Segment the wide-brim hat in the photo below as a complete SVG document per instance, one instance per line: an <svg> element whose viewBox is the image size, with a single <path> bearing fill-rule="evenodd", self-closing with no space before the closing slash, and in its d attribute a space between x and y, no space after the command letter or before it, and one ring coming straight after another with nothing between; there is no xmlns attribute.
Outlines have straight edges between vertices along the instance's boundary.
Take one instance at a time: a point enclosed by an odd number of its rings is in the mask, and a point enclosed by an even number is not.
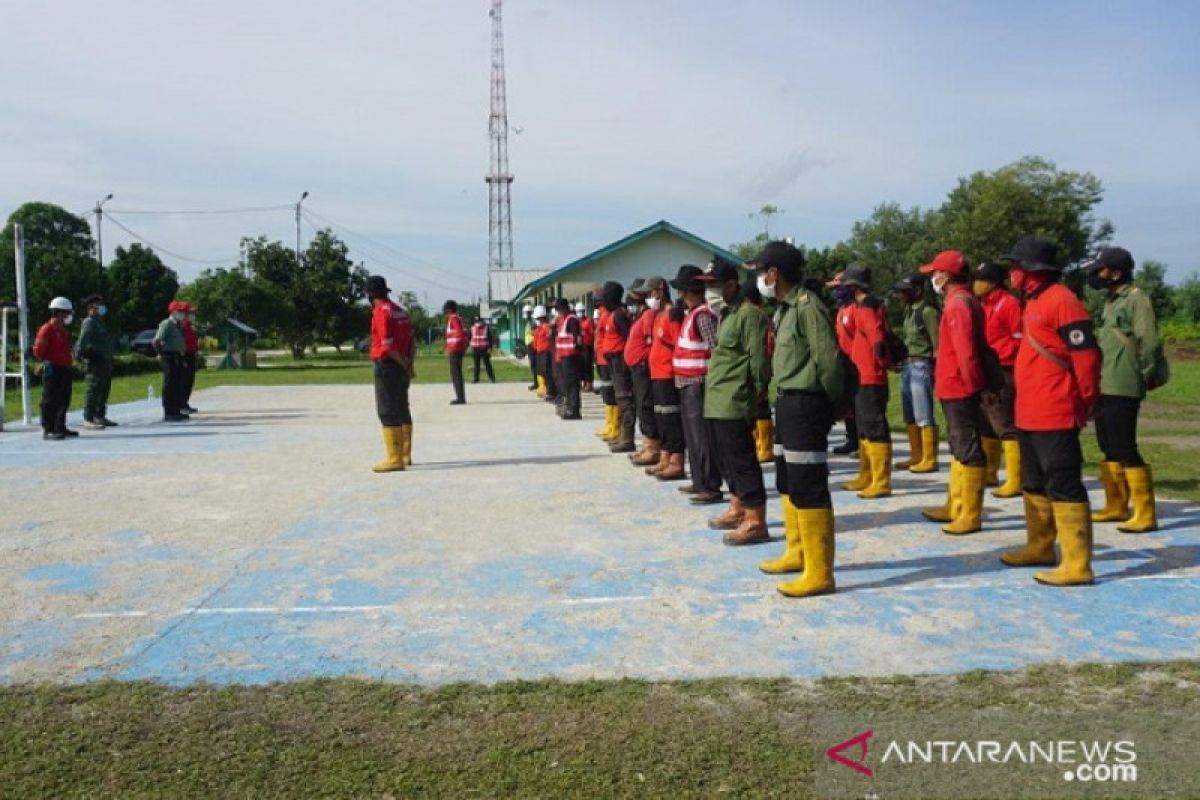
<svg viewBox="0 0 1200 800"><path fill-rule="evenodd" d="M1022 270L1031 272L1044 271L1061 271L1061 266L1057 264L1057 247L1051 242L1032 236L1026 236L1015 243L1009 255L999 260L1018 264Z"/></svg>
<svg viewBox="0 0 1200 800"><path fill-rule="evenodd" d="M702 279L703 271L695 265L685 264L680 267L675 278L670 281L670 285L674 288L681 291L702 289L704 284Z"/></svg>

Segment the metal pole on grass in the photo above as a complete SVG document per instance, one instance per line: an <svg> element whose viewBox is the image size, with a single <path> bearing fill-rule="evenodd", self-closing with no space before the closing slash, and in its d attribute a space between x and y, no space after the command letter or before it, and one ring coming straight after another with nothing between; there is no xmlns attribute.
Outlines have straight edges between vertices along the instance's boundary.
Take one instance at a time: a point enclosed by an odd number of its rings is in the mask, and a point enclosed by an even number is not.
<svg viewBox="0 0 1200 800"><path fill-rule="evenodd" d="M23 421L25 425L32 425L32 415L28 367L27 362L29 350L28 319L28 302L26 282L26 269L23 230L21 224L14 224L15 260L18 318L18 327L19 361L21 380Z"/></svg>

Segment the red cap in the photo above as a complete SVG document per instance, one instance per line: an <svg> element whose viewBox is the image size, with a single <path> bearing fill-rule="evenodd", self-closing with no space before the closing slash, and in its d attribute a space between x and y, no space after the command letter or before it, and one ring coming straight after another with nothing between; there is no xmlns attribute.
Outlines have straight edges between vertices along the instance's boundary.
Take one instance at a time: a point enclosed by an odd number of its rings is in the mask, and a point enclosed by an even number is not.
<svg viewBox="0 0 1200 800"><path fill-rule="evenodd" d="M955 276L965 274L967 268L965 257L961 251L953 250L946 250L937 254L931 262L920 267L919 271L923 274L930 274L934 272L945 272Z"/></svg>
<svg viewBox="0 0 1200 800"><path fill-rule="evenodd" d="M174 312L180 310L180 302L176 300L172 300L168 305L168 312Z"/></svg>

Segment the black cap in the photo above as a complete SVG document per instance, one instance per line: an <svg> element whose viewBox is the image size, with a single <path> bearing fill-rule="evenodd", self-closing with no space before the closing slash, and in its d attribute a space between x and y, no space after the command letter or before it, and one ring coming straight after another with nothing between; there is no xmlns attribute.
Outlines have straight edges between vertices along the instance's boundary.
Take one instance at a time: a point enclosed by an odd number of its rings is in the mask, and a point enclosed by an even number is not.
<svg viewBox="0 0 1200 800"><path fill-rule="evenodd" d="M990 282L998 285L1004 283L1008 276L1008 269L1001 263L989 261L982 264L976 269L974 279Z"/></svg>
<svg viewBox="0 0 1200 800"><path fill-rule="evenodd" d="M643 288L646 282L644 278L635 278L627 288L627 292L633 294L643 294L647 291Z"/></svg>
<svg viewBox="0 0 1200 800"><path fill-rule="evenodd" d="M569 311L572 310L571 303L565 298L560 297L555 300L553 305L556 310L565 310Z"/></svg>
<svg viewBox="0 0 1200 800"><path fill-rule="evenodd" d="M655 290L664 288L666 285L666 280L660 276L653 276L646 279L641 290L648 294Z"/></svg>
<svg viewBox="0 0 1200 800"><path fill-rule="evenodd" d="M624 288L619 282L611 281L607 281L601 288L601 304L610 311L614 310L621 305L624 294Z"/></svg>
<svg viewBox="0 0 1200 800"><path fill-rule="evenodd" d="M782 241L773 241L764 246L762 250L747 263L754 267L756 271L762 272L772 267L779 269L783 273L796 281L800 279L805 263L804 255L800 250L790 243Z"/></svg>
<svg viewBox="0 0 1200 800"><path fill-rule="evenodd" d="M701 277L701 280L707 283L724 283L728 281L740 281L740 274L736 265L715 255L714 257Z"/></svg>
<svg viewBox="0 0 1200 800"><path fill-rule="evenodd" d="M103 301L101 296L97 294L93 294L84 299L80 304L85 308L92 305L100 305Z"/></svg>
<svg viewBox="0 0 1200 800"><path fill-rule="evenodd" d="M913 272L900 277L895 283L892 288L895 292L906 291L917 291L922 289L924 285L924 276L918 272Z"/></svg>
<svg viewBox="0 0 1200 800"><path fill-rule="evenodd" d="M866 290L870 290L871 278L871 273L869 268L860 264L851 264L843 271L841 281L843 285L852 286Z"/></svg>
<svg viewBox="0 0 1200 800"><path fill-rule="evenodd" d="M1018 263L1022 269L1032 272L1043 271L1061 271L1061 267L1057 263L1057 248L1053 243L1033 236L1026 236L1019 240L1013 247L1009 255L1000 260Z"/></svg>
<svg viewBox="0 0 1200 800"><path fill-rule="evenodd" d="M1119 270L1128 275L1133 272L1135 265L1134 260L1130 252L1120 247L1109 247L1101 250L1094 260L1085 265L1085 269L1089 272L1094 272L1105 267Z"/></svg>
<svg viewBox="0 0 1200 800"><path fill-rule="evenodd" d="M670 285L676 289L681 291L686 290L703 290L703 285L702 276L703 272L699 267L689 264L685 264L680 267L675 279L671 280Z"/></svg>
<svg viewBox="0 0 1200 800"><path fill-rule="evenodd" d="M368 295L382 296L386 297L390 292L384 277L379 275L370 275L366 282L366 291Z"/></svg>
<svg viewBox="0 0 1200 800"><path fill-rule="evenodd" d="M742 295L750 302L755 305L762 305L763 298L757 284L757 278L750 278L742 283L740 287Z"/></svg>

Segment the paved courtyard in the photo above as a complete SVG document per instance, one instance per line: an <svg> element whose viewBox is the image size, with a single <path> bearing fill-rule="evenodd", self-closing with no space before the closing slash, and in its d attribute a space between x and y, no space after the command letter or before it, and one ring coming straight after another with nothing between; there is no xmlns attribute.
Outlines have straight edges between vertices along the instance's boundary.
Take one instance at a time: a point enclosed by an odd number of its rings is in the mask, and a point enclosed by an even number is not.
<svg viewBox="0 0 1200 800"><path fill-rule="evenodd" d="M1002 568L996 555L1022 540L1019 500L988 500L985 533L952 539L919 518L918 509L941 500L943 475L897 477L895 497L871 503L837 492L839 594L805 600L783 599L755 565L782 545L727 549L704 522L716 509L691 509L674 488L646 478L594 439L600 408L590 398L584 423L561 423L520 384L469 386L469 405L450 408L448 386L415 387L415 468L403 474L373 475L382 451L370 386L224 387L196 395L202 414L185 426L165 426L145 401L112 409L123 427L61 443L43 442L35 432L0 435L0 682L151 678L168 682L265 682L315 676L354 675L424 683L541 678L873 675L1013 668L1038 662L1200 658L1200 510L1193 504L1162 502L1162 531L1142 536L1120 535L1113 525L1097 526L1096 587L1059 590L1036 586L1029 571ZM783 535L773 498L772 533ZM837 460L838 479L853 465Z"/></svg>

